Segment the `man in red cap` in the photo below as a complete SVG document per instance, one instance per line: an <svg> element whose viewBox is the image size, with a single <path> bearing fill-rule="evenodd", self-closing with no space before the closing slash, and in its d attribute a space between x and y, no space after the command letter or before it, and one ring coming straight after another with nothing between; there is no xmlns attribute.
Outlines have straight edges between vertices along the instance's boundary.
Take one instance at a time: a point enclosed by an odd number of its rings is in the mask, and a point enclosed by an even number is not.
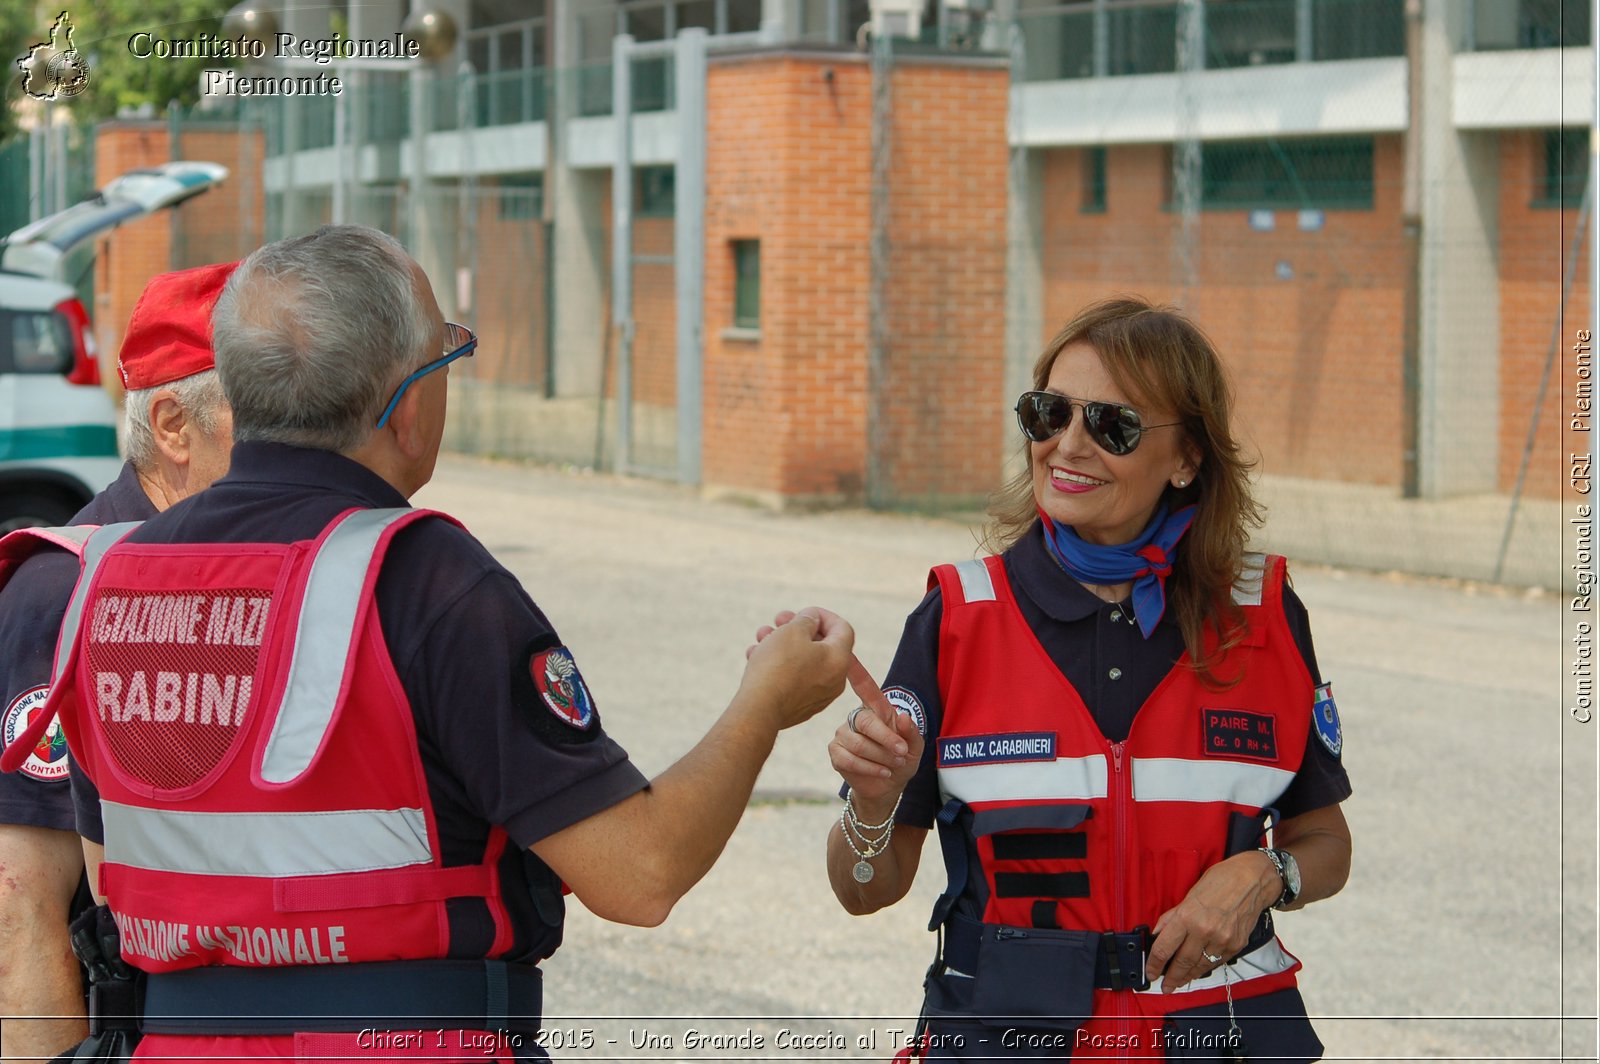
<svg viewBox="0 0 1600 1064"><path fill-rule="evenodd" d="M69 789L69 763L60 731L54 727L17 773L0 774L0 980L0 1059L49 1058L81 1041L87 1032L80 968L68 944L68 917L91 903L83 878L83 857ZM227 470L233 421L215 370L211 339L211 312L236 262L159 275L150 281L133 311L119 356L119 371L125 390L127 462L120 476L74 517L74 526L143 520L204 488ZM41 540L20 537L16 555L0 551L0 684L0 747L22 731L46 698L57 631L79 571L78 558Z"/></svg>

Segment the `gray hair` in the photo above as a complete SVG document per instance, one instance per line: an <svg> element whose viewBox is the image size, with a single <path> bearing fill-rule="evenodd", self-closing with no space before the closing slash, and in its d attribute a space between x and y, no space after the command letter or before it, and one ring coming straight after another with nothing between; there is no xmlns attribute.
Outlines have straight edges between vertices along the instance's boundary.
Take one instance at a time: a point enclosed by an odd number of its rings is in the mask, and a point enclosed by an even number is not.
<svg viewBox="0 0 1600 1064"><path fill-rule="evenodd" d="M213 314L213 343L223 388L233 409L235 440L276 442L343 453L359 447L369 436L385 403L404 376L432 356L437 326L413 285L413 262L395 238L369 227L340 225L263 246L245 259L227 283Z"/></svg>
<svg viewBox="0 0 1600 1064"><path fill-rule="evenodd" d="M208 369L168 383L126 393L124 401L125 421L125 445L129 461L141 472L150 472L156 463L157 451L150 415L150 403L156 393L163 390L170 391L187 416L206 434L213 434L218 426L218 415L225 403L220 377L216 369Z"/></svg>

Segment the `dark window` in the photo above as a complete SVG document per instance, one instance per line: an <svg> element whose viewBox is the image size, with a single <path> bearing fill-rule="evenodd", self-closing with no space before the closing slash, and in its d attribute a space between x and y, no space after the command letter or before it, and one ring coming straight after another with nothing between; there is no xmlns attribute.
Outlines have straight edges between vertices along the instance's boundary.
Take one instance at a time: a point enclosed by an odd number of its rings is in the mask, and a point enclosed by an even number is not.
<svg viewBox="0 0 1600 1064"><path fill-rule="evenodd" d="M735 273L735 287L733 325L739 328L758 329L760 325L760 244L758 240L733 241Z"/></svg>
<svg viewBox="0 0 1600 1064"><path fill-rule="evenodd" d="M1276 64L1292 62L1296 59L1296 0L1207 0L1205 6L1206 68L1225 68Z"/></svg>
<svg viewBox="0 0 1600 1064"><path fill-rule="evenodd" d="M469 9L470 26L477 28L541 17L544 13L544 0L472 0Z"/></svg>
<svg viewBox="0 0 1600 1064"><path fill-rule="evenodd" d="M1477 50L1522 49L1583 46L1590 42L1591 16L1589 0L1475 0L1470 8L1472 45Z"/></svg>
<svg viewBox="0 0 1600 1064"><path fill-rule="evenodd" d="M64 374L72 369L74 358L74 340L69 322L63 315L52 311L0 311L0 372L26 374Z"/></svg>
<svg viewBox="0 0 1600 1064"><path fill-rule="evenodd" d="M1261 207L1370 209L1373 201L1373 139L1369 137L1332 137L1311 139L1208 142L1202 146L1201 204L1208 209L1231 209Z"/></svg>
<svg viewBox="0 0 1600 1064"><path fill-rule="evenodd" d="M669 217L674 214L675 198L674 166L646 166L635 168L635 184L637 191L636 211L640 217Z"/></svg>
<svg viewBox="0 0 1600 1064"><path fill-rule="evenodd" d="M1177 4L1166 4L1161 6L1141 6L1109 9L1106 14L1108 46L1108 74L1115 76L1172 72L1176 70L1177 40Z"/></svg>
<svg viewBox="0 0 1600 1064"><path fill-rule="evenodd" d="M686 0L678 5L676 27L678 31L693 27L704 28L710 33L715 31L715 0Z"/></svg>
<svg viewBox="0 0 1600 1064"><path fill-rule="evenodd" d="M1018 0L1017 23L1026 43L1024 50L1024 80L1034 81L1092 77L1094 73L1094 9L1088 0L1066 0L1065 4L1053 0Z"/></svg>
<svg viewBox="0 0 1600 1064"><path fill-rule="evenodd" d="M1311 5L1312 58L1316 60L1338 60L1367 57L1401 56L1405 53L1404 0L1339 0Z"/></svg>
<svg viewBox="0 0 1600 1064"><path fill-rule="evenodd" d="M1580 204L1588 176L1589 164L1589 130L1581 129L1546 130L1543 134L1543 164L1538 196L1534 206L1576 209Z"/></svg>
<svg viewBox="0 0 1600 1064"><path fill-rule="evenodd" d="M726 33L751 32L758 30L761 24L761 0L725 0L726 20Z"/></svg>
<svg viewBox="0 0 1600 1064"><path fill-rule="evenodd" d="M1093 147L1083 150L1083 191L1080 211L1084 213L1100 213L1106 211L1106 149L1102 147Z"/></svg>
<svg viewBox="0 0 1600 1064"><path fill-rule="evenodd" d="M498 217L502 220L535 220L542 217L543 174L535 174L505 175L498 179Z"/></svg>

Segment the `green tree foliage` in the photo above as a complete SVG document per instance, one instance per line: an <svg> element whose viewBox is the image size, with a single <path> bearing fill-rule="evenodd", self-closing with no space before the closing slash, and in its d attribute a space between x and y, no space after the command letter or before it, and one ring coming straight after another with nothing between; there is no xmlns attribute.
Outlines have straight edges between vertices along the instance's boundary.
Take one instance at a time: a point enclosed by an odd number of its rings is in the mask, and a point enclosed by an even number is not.
<svg viewBox="0 0 1600 1064"><path fill-rule="evenodd" d="M200 73L209 67L233 67L234 62L201 56L140 58L129 49L130 38L143 31L158 40L191 44L207 35L216 37L229 4L221 0L95 0L91 3L60 0L40 4L0 0L0 56L5 57L5 106L0 114L0 140L17 130L21 75L14 62L29 46L43 40L53 19L64 9L70 13L74 28L73 45L88 59L91 81L86 91L68 103L75 121L89 123L115 116L119 110L148 104L159 115L173 102L188 106L198 100Z"/></svg>
<svg viewBox="0 0 1600 1064"><path fill-rule="evenodd" d="M221 20L229 5L215 0L95 0L93 6L72 13L79 21L78 49L89 57L93 80L89 89L76 102L82 104L79 121L92 121L114 116L120 109L150 104L159 115L173 102L189 107L198 100L201 73L207 68L234 66L232 61L201 57L180 58L138 57L130 51L129 42L135 33L147 32L161 41L188 42L220 35Z"/></svg>

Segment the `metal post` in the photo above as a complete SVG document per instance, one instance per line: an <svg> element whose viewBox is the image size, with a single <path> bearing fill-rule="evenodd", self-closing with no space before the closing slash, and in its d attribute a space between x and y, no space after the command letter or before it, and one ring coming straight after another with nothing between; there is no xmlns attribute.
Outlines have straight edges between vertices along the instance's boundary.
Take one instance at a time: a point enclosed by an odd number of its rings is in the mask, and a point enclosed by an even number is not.
<svg viewBox="0 0 1600 1064"><path fill-rule="evenodd" d="M432 105L431 80L426 70L419 68L410 75L410 150L408 174L409 196L408 212L410 249L414 257L423 262L426 224L428 213L426 201L427 178L426 157L427 137L432 124Z"/></svg>
<svg viewBox="0 0 1600 1064"><path fill-rule="evenodd" d="M334 133L331 220L334 225L344 224L347 220L346 160L348 129L347 106L347 93L340 93L334 97Z"/></svg>
<svg viewBox="0 0 1600 1064"><path fill-rule="evenodd" d="M1093 50L1093 71L1095 77L1102 78L1109 75L1110 65L1109 16L1105 0L1094 0L1092 18Z"/></svg>
<svg viewBox="0 0 1600 1064"><path fill-rule="evenodd" d="M69 206L67 194L67 138L69 123L57 121L54 104L52 102L50 119L53 142L52 165L54 169L53 178L53 211L60 211Z"/></svg>
<svg viewBox="0 0 1600 1064"><path fill-rule="evenodd" d="M631 54L633 42L632 35L619 34L613 40L613 102L612 111L616 142L612 176L612 320L619 338L617 395L618 411L618 471L626 471L632 462L632 359L634 332L632 285L633 258L632 249Z"/></svg>
<svg viewBox="0 0 1600 1064"><path fill-rule="evenodd" d="M698 486L701 478L702 358L705 259L704 230L706 187L707 34L702 28L690 28L678 34L675 74L679 145L674 192L677 392L676 396L678 481Z"/></svg>
<svg viewBox="0 0 1600 1064"><path fill-rule="evenodd" d="M1296 0L1296 62L1308 62L1314 59L1313 14L1313 0Z"/></svg>
<svg viewBox="0 0 1600 1064"><path fill-rule="evenodd" d="M1405 498L1417 498L1421 493L1420 440L1421 387L1420 374L1422 195L1423 80L1422 75L1422 43L1423 23L1422 0L1405 0L1406 53L1408 76L1408 124L1403 144L1403 190L1402 217L1404 298L1402 349L1402 493Z"/></svg>
<svg viewBox="0 0 1600 1064"><path fill-rule="evenodd" d="M1199 212L1201 208L1202 146L1198 134L1199 120L1193 75L1204 68L1204 42L1203 7L1200 0L1181 0L1178 9L1176 62L1179 82L1178 129L1173 151L1174 201L1180 217L1180 230L1175 250L1176 282L1182 290L1182 302L1189 303L1198 284L1198 275L1195 250L1199 235Z"/></svg>
<svg viewBox="0 0 1600 1064"><path fill-rule="evenodd" d="M29 221L36 221L50 212L45 210L47 193L45 180L47 144L44 125L36 125L29 133Z"/></svg>

